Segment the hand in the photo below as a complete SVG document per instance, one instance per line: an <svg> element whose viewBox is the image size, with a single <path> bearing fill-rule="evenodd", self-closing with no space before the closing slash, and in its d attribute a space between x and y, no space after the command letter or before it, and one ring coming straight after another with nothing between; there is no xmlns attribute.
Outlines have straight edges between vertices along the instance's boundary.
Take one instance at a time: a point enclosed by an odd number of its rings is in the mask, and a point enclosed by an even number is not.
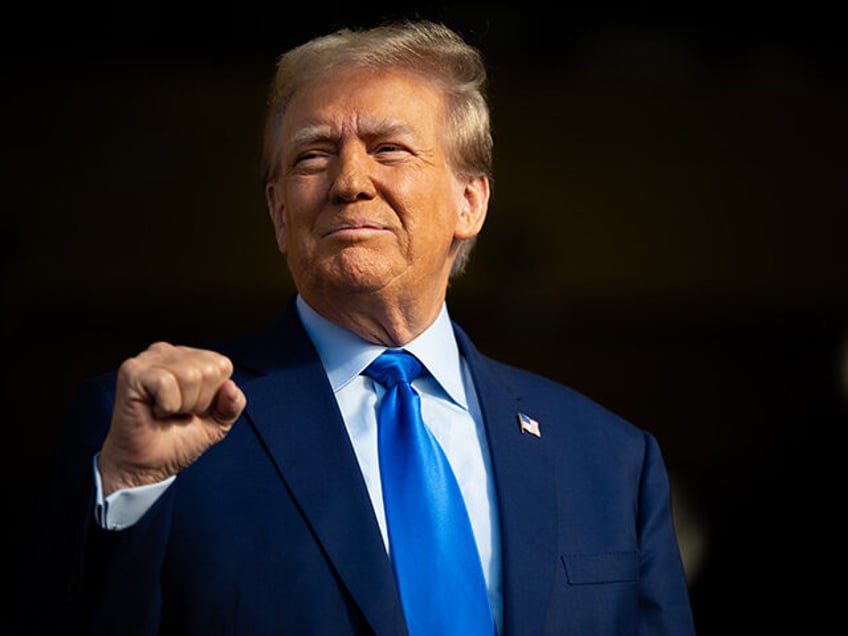
<svg viewBox="0 0 848 636"><path fill-rule="evenodd" d="M190 465L210 447L224 438L245 407L246 397L230 377L233 370L232 361L216 352L159 342L152 345L139 355L124 362L118 372L115 403L111 425L100 454L98 464L105 497L118 489L156 483L176 474Z"/></svg>

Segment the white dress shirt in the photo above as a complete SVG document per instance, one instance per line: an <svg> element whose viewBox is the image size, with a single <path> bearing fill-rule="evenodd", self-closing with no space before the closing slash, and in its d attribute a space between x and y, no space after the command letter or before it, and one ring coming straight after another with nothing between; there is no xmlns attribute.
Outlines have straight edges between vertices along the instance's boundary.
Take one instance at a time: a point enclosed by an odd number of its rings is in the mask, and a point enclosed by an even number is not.
<svg viewBox="0 0 848 636"><path fill-rule="evenodd" d="M402 348L417 356L430 374L414 380L413 386L421 396L422 417L442 447L454 471L467 508L480 555L496 626L500 634L502 627L502 600L499 520L488 447L477 397L467 365L460 355L446 306L444 304L436 321L424 332ZM297 309L307 332L316 348L336 398L364 479L387 552L389 543L379 470L377 431L377 410L384 388L361 372L387 348L369 342L321 317L298 295ZM160 484L122 490L103 498L95 459L95 479L97 486L97 519L103 527L118 530L136 522L176 477L172 477Z"/></svg>

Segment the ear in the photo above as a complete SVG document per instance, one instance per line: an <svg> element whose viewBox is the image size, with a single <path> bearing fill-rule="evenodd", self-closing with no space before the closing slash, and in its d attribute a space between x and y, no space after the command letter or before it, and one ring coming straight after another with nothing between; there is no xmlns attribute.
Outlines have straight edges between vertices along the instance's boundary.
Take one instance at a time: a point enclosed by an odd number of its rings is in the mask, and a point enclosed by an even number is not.
<svg viewBox="0 0 848 636"><path fill-rule="evenodd" d="M490 194L490 185L488 177L481 175L474 177L466 178L462 184L462 197L454 236L458 239L465 240L476 236L481 230L486 218Z"/></svg>
<svg viewBox="0 0 848 636"><path fill-rule="evenodd" d="M268 183L265 189L266 201L269 214L275 230L275 235L279 251L283 254L286 254L286 240L284 207L281 189L277 183Z"/></svg>

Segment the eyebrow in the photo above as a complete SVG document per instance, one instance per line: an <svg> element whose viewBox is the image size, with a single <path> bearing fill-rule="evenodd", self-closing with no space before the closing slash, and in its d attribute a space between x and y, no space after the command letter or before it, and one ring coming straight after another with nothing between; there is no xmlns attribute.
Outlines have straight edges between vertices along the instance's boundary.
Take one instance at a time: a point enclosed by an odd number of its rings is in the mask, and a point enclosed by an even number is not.
<svg viewBox="0 0 848 636"><path fill-rule="evenodd" d="M287 149L292 150L302 146L319 141L332 140L338 138L332 126L325 124L309 124L293 133L287 144Z"/></svg>
<svg viewBox="0 0 848 636"><path fill-rule="evenodd" d="M402 122L386 118L376 118L366 117L360 119L357 125L360 135L365 138L384 137L417 137L412 126ZM316 122L307 125L294 132L286 147L290 150L313 143L325 141L337 142L342 135L336 126L329 124Z"/></svg>

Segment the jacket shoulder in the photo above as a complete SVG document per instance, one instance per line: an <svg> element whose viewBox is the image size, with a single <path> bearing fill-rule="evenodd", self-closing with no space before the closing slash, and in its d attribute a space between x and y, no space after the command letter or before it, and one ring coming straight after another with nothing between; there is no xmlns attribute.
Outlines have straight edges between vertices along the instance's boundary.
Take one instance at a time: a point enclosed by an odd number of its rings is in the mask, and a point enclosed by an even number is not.
<svg viewBox="0 0 848 636"><path fill-rule="evenodd" d="M650 434L618 413L578 390L559 381L524 368L496 360L478 352L476 363L486 369L485 373L514 395L521 409L528 415L546 424L550 432L552 423L560 433L592 437L608 443L614 440L626 445L636 444L640 448L644 446L646 436Z"/></svg>

